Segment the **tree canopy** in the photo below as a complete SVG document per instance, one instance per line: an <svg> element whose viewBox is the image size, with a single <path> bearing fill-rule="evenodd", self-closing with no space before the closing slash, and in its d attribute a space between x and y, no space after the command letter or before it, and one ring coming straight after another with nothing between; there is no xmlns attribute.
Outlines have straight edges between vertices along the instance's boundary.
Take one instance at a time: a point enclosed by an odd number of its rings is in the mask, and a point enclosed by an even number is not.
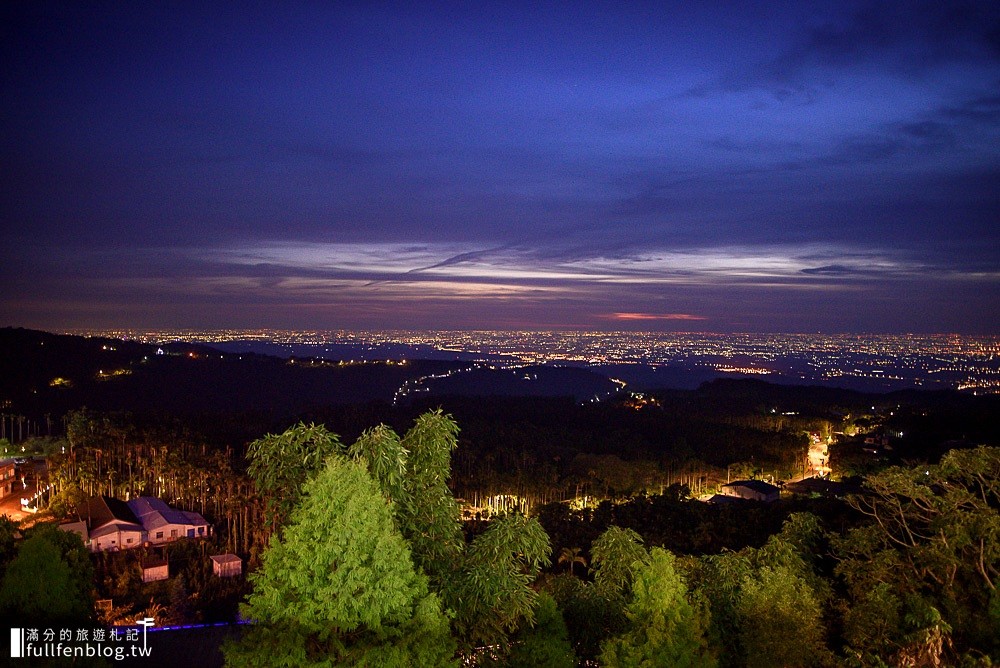
<svg viewBox="0 0 1000 668"><path fill-rule="evenodd" d="M604 645L601 660L602 664L613 667L652 668L656 666L671 666L679 668L708 668L716 666L714 657L710 654L705 636L707 625L707 605L692 605L684 579L675 568L675 556L668 551L654 547L648 559L637 562L631 600L624 611L631 627L625 634L611 639Z"/></svg>
<svg viewBox="0 0 1000 668"><path fill-rule="evenodd" d="M648 563L649 556L642 544L642 537L634 530L611 526L592 544L592 564L594 569L595 585L606 594L621 597L627 597L638 569Z"/></svg>
<svg viewBox="0 0 1000 668"><path fill-rule="evenodd" d="M833 542L841 561L836 570L846 582L851 605L845 616L845 636L850 654L862 663L873 663L886 656L901 663L922 656L943 662L956 639L959 645L1000 653L1000 596L996 585L1000 582L1000 448L981 447L947 452L937 465L893 467L867 478L865 493L850 498L850 504L870 520Z"/></svg>
<svg viewBox="0 0 1000 668"><path fill-rule="evenodd" d="M250 461L248 472L266 503L275 525L281 524L297 503L301 486L322 467L328 456L344 450L338 436L322 425L300 423L279 434L269 434L250 443L247 454Z"/></svg>
<svg viewBox="0 0 1000 668"><path fill-rule="evenodd" d="M429 592L426 577L415 570L408 545L394 525L393 509L362 464L336 456L329 458L323 470L303 485L300 504L294 509L280 537L274 536L263 556L262 568L251 576L254 588L243 613L258 623L247 645L231 647L226 656L232 665L265 665L276 658L291 665L381 665L391 655L406 661L397 665L451 665L454 652L447 621L436 595Z"/></svg>
<svg viewBox="0 0 1000 668"><path fill-rule="evenodd" d="M458 426L439 410L423 414L402 438L384 424L366 431L348 448L341 448L337 439L323 429L298 425L285 434L258 440L250 451L252 471L264 489L275 489L298 482L302 492L284 493L283 505L295 499L283 528L264 553L261 571L251 577L255 588L246 607L247 615L260 622L246 644L230 648L231 662L252 665L256 647L313 664L328 655L341 662L368 662L381 651L427 652L419 638L429 638L438 653L405 655L412 665L437 665L455 654L456 645L466 655L484 643L509 648L510 635L533 626L538 593L531 587L542 568L548 565L552 546L537 519L512 514L494 519L471 543L464 538L458 504L448 486L451 454L457 446ZM304 455L312 443L327 456L324 468L310 478L316 454ZM281 643L279 629L295 640Z"/></svg>
<svg viewBox="0 0 1000 668"><path fill-rule="evenodd" d="M0 610L6 619L14 619L25 624L40 624L78 623L92 617L92 568L86 551L78 536L57 530L53 525L45 525L34 530L19 546L16 557L9 563L0 586Z"/></svg>

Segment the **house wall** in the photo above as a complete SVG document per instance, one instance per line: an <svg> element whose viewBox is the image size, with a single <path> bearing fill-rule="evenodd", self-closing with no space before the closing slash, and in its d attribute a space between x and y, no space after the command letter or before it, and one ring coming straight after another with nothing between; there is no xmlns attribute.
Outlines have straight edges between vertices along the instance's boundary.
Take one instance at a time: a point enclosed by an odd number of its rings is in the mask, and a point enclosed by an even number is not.
<svg viewBox="0 0 1000 668"><path fill-rule="evenodd" d="M16 479L16 474L15 465L9 464L0 468L0 498L4 498L13 492L13 485Z"/></svg>
<svg viewBox="0 0 1000 668"><path fill-rule="evenodd" d="M241 562L230 562L222 564L213 561L213 570L214 574L220 577L231 577L240 575L242 570L241 566L242 566Z"/></svg>
<svg viewBox="0 0 1000 668"><path fill-rule="evenodd" d="M175 541L179 539L188 537L188 530L194 529L194 538L205 537L209 535L208 527L204 525L168 524L161 527L149 530L147 539L150 543L159 544Z"/></svg>
<svg viewBox="0 0 1000 668"><path fill-rule="evenodd" d="M100 536L92 539L90 549L93 551L101 551L111 549L128 549L134 547L142 546L142 533L138 531L123 531Z"/></svg>

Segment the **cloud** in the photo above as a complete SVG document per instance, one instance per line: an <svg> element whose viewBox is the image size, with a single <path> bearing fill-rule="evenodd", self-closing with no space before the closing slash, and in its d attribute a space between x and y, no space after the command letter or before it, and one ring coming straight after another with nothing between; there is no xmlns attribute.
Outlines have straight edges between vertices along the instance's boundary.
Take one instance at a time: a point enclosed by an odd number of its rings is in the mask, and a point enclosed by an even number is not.
<svg viewBox="0 0 1000 668"><path fill-rule="evenodd" d="M878 277L887 278L912 273L909 268L895 266L879 267L870 265L864 266L851 266L837 264L802 269L801 273L812 276L841 277L862 277L873 278Z"/></svg>
<svg viewBox="0 0 1000 668"><path fill-rule="evenodd" d="M941 116L951 119L958 119L993 125L1000 123L1000 95L987 95L972 98L961 102L955 105L942 108L939 112Z"/></svg>
<svg viewBox="0 0 1000 668"><path fill-rule="evenodd" d="M456 294L467 285L505 285L512 291L545 288L566 293L612 285L777 285L822 285L834 288L843 278L882 278L912 273L925 268L897 252L829 244L796 244L748 247L730 246L705 246L681 250L630 245L616 249L596 247L587 252L577 246L552 243L539 247L502 246L485 249L454 244L353 244L279 243L193 251L194 256L210 266L214 276L232 275L266 281L268 285L303 285L307 282L346 281L371 290L386 288L386 283L431 286L455 286Z"/></svg>
<svg viewBox="0 0 1000 668"><path fill-rule="evenodd" d="M840 76L850 76L868 66L895 77L918 78L937 68L956 64L987 69L993 67L1000 58L1000 13L992 2L939 2L927 1L900 3L866 2L853 11L837 16L820 17L799 29L787 47L771 58L752 62L686 92L689 97L706 97L759 90L767 92L776 101L810 104L835 87Z"/></svg>

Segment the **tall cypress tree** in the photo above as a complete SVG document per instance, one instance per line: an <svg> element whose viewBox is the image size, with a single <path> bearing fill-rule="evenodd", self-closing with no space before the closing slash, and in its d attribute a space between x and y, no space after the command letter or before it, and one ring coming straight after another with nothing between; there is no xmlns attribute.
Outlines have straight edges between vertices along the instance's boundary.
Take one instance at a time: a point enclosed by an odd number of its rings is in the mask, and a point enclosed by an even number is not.
<svg viewBox="0 0 1000 668"><path fill-rule="evenodd" d="M393 509L362 464L337 455L328 459L325 467L303 486L302 497L279 538L275 535L263 557L261 569L250 576L255 589L242 613L257 623L241 643L229 645L225 650L228 664L236 666L405 665L435 666L452 665L455 647L437 597L429 592L426 577L415 570L408 545L394 524Z"/></svg>

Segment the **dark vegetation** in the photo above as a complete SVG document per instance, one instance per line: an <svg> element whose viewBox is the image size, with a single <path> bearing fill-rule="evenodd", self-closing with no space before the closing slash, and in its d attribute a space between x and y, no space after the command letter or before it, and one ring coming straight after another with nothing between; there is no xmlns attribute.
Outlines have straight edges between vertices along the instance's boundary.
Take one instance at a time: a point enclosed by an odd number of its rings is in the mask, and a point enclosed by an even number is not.
<svg viewBox="0 0 1000 668"><path fill-rule="evenodd" d="M59 415L84 405L99 411L125 411L208 420L217 415L251 412L278 419L318 406L379 400L388 402L406 380L458 368L458 363L439 361L415 361L404 364L384 363L331 364L312 360L289 360L253 354L222 353L206 346L181 343L158 346L108 339L56 335L28 330L7 328L0 331L0 401L6 401L34 419Z"/></svg>

